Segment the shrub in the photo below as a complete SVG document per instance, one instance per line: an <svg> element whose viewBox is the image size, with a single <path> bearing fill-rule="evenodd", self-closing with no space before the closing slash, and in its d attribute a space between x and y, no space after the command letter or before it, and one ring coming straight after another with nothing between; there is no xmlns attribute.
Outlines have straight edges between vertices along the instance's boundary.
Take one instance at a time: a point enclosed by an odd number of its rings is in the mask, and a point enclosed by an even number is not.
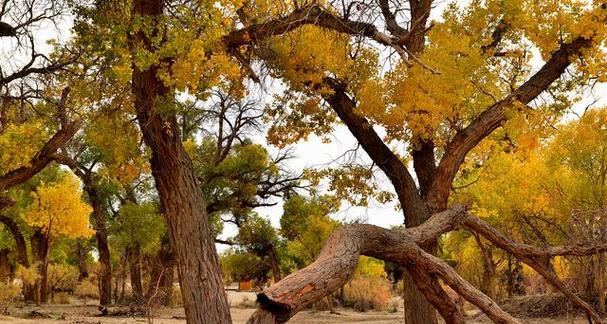
<svg viewBox="0 0 607 324"><path fill-rule="evenodd" d="M20 292L20 288L17 285L0 282L0 313L4 314L8 314L9 309L15 301Z"/></svg>
<svg viewBox="0 0 607 324"><path fill-rule="evenodd" d="M393 298L390 302L388 306L387 311L390 313L394 313L398 312L399 306L399 299L395 298Z"/></svg>
<svg viewBox="0 0 607 324"><path fill-rule="evenodd" d="M345 306L351 307L357 311L365 312L369 310L386 310L392 298L389 282L385 278L377 277L366 278L356 278L350 281L344 288L344 298Z"/></svg>
<svg viewBox="0 0 607 324"><path fill-rule="evenodd" d="M170 299L170 303L171 307L179 307L183 306L183 302L182 297L181 290L179 286L173 286L172 290L173 288L172 294Z"/></svg>
<svg viewBox="0 0 607 324"><path fill-rule="evenodd" d="M66 292L59 292L53 296L53 302L60 304L70 304L70 294Z"/></svg>
<svg viewBox="0 0 607 324"><path fill-rule="evenodd" d="M22 267L24 266L19 265L16 272L17 277L22 280L23 283L32 285L39 279L39 275L37 269L38 265L39 264L35 263L28 268Z"/></svg>
<svg viewBox="0 0 607 324"><path fill-rule="evenodd" d="M71 265L61 264L56 265L54 264L50 264L48 270L48 287L53 291L67 292L65 291L73 292L76 288L78 284L79 271L77 267Z"/></svg>
<svg viewBox="0 0 607 324"><path fill-rule="evenodd" d="M96 284L95 284L90 281L86 280L84 281L83 281L76 287L75 294L77 296L84 299L88 298L95 299L99 298L99 290Z"/></svg>

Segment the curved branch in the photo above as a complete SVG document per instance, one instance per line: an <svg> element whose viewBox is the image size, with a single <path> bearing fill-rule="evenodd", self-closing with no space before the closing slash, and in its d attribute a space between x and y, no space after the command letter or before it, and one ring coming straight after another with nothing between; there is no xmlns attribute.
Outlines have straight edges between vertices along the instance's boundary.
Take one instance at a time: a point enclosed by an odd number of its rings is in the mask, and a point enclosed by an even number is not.
<svg viewBox="0 0 607 324"><path fill-rule="evenodd" d="M479 234L501 249L510 253L531 267L572 301L584 310L597 323L606 323L594 309L586 302L569 289L565 285L548 265L551 257L562 255L572 255L579 256L590 255L607 251L607 243L601 246L585 247L577 245L571 246L556 246L544 248L540 248L526 244L518 243L510 239L477 217L469 215L463 219L463 226L474 232Z"/></svg>
<svg viewBox="0 0 607 324"><path fill-rule="evenodd" d="M416 184L407 167L399 157L395 155L376 132L366 118L355 113L356 102L348 96L344 86L340 84L337 80L329 78L325 78L325 83L334 92L325 96L326 100L372 160L386 175L393 185L398 196L401 207L406 215L407 228L420 224L412 219L417 215L427 215L426 206L418 192Z"/></svg>
<svg viewBox="0 0 607 324"><path fill-rule="evenodd" d="M416 268L420 272L415 272L418 278L431 281L430 276L438 276L468 301L477 306L496 323L520 323L501 309L498 305L459 276L454 269L441 260L422 250L409 231L390 230L371 225L361 224L351 224L343 227L332 234L317 259L307 267L287 277L258 294L259 310L249 319L248 323L283 323L308 305L324 297L343 286L353 275L359 256L365 255ZM461 210L448 210L441 216L457 219L459 215L463 214ZM426 293L430 296L446 296L433 290ZM428 233L437 233L441 231L427 228L422 231ZM436 226L436 222L422 224L420 227ZM460 321L461 317L456 313L450 317ZM442 303L435 299L430 298L433 303Z"/></svg>
<svg viewBox="0 0 607 324"><path fill-rule="evenodd" d="M507 121L506 110L518 104L528 104L546 89L565 72L572 59L592 44L592 39L579 37L573 41L562 45L555 51L543 67L512 93L504 99L486 109L465 128L456 134L446 147L446 151L437 168L430 190L428 199L430 206L439 206L447 200L454 177L469 151Z"/></svg>
<svg viewBox="0 0 607 324"><path fill-rule="evenodd" d="M7 228L12 234L14 238L16 245L18 257L18 263L25 268L29 268L30 266L29 260L27 254L27 249L25 239L18 226L16 222L12 219L4 215L0 215L0 223L4 224Z"/></svg>
<svg viewBox="0 0 607 324"><path fill-rule="evenodd" d="M284 17L275 19L263 23L255 24L232 32L223 37L223 43L230 49L245 45L274 36L283 34L294 30L301 26L308 25L313 25L353 36L362 36L367 37L383 45L391 47L399 53L401 57L406 58L407 54L399 41L398 37L392 37L384 33L379 31L375 25L364 22L351 20L337 16L328 11L318 4L312 4L301 7Z"/></svg>
<svg viewBox="0 0 607 324"><path fill-rule="evenodd" d="M34 176L47 166L54 159L54 155L58 149L68 142L75 134L79 128L81 123L80 120L62 125L62 128L49 139L30 161L28 166L22 166L9 172L1 177L0 178L0 190L4 190L24 182Z"/></svg>

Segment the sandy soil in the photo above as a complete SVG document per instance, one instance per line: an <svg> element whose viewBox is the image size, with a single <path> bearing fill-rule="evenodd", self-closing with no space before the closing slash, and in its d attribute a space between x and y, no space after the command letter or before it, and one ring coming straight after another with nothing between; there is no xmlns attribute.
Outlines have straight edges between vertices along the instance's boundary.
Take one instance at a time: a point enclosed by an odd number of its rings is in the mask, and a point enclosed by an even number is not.
<svg viewBox="0 0 607 324"><path fill-rule="evenodd" d="M0 316L0 323L21 324L59 324L63 323L78 324L131 324L148 322L147 317L131 317L127 316L119 317L99 317L99 312L96 305L85 305L80 301L76 301L69 305L46 305L41 307L17 305L11 309L11 316ZM370 312L362 313L353 311L349 309L336 309L336 313L307 311L300 312L288 323L297 324L359 323L382 324L391 324L402 323L402 304L400 309L397 313L379 312ZM244 308L239 305L245 300L253 301L256 296L252 293L245 293L227 292L232 306L233 323L244 324L249 316L254 312L254 308ZM185 324L183 308L166 308L153 311L152 321L156 324ZM521 319L522 323L537 324L577 324L588 323L585 319L579 318L573 319L561 318L559 319ZM476 324L492 323L483 316L473 316L479 312L471 310L469 323ZM28 319L22 318L36 310L51 317L49 318L34 318Z"/></svg>

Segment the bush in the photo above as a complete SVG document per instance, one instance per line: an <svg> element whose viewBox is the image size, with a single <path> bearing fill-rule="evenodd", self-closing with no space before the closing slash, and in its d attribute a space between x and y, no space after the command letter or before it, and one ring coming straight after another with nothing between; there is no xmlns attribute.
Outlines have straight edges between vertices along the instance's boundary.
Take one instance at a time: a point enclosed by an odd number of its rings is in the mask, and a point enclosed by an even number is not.
<svg viewBox="0 0 607 324"><path fill-rule="evenodd" d="M399 299L393 298L389 304L387 310L390 313L394 313L398 312L399 308Z"/></svg>
<svg viewBox="0 0 607 324"><path fill-rule="evenodd" d="M53 291L66 292L73 292L76 288L78 284L79 272L77 267L75 266L63 264L53 265L55 264L50 264L48 270L48 284L49 288Z"/></svg>
<svg viewBox="0 0 607 324"><path fill-rule="evenodd" d="M16 272L17 277L22 280L23 284L27 284L32 285L39 279L39 276L37 268L38 267L38 263L34 263L28 268L22 267L24 266L19 265Z"/></svg>
<svg viewBox="0 0 607 324"><path fill-rule="evenodd" d="M385 278L372 277L370 278L356 278L350 281L344 288L344 302L346 307L351 307L357 311L365 312L369 310L385 310L387 309L392 298L389 282Z"/></svg>
<svg viewBox="0 0 607 324"><path fill-rule="evenodd" d="M173 307L179 307L183 306L183 302L182 297L181 290L179 286L173 286L172 290L173 288L172 294L170 300L170 305Z"/></svg>
<svg viewBox="0 0 607 324"><path fill-rule="evenodd" d="M0 313L9 315L8 314L9 309L15 301L20 292L20 288L17 285L0 282Z"/></svg>
<svg viewBox="0 0 607 324"><path fill-rule="evenodd" d="M59 292L53 296L53 302L59 304L70 304L70 294L66 292Z"/></svg>
<svg viewBox="0 0 607 324"><path fill-rule="evenodd" d="M80 298L87 299L85 298L98 299L99 297L99 290L96 284L95 284L90 281L87 280L83 281L77 286L75 291L75 295Z"/></svg>

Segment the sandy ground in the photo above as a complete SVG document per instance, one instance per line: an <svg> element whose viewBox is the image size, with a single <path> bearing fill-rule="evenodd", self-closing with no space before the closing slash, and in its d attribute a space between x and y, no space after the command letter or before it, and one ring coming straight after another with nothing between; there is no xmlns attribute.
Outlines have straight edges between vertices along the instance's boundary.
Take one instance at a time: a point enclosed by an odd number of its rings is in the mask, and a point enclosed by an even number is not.
<svg viewBox="0 0 607 324"><path fill-rule="evenodd" d="M0 323L21 324L59 324L63 323L78 324L126 324L145 323L149 320L144 317L98 317L99 312L96 305L84 305L77 302L69 305L46 305L41 307L31 306L16 306L11 310L15 317L5 316L0 316ZM336 313L307 311L299 312L289 323L298 324L359 323L384 324L391 324L402 323L402 304L400 309L397 313L379 312L370 312L362 313L353 311L349 309L336 309ZM250 293L244 293L228 292L229 299L232 306L233 323L244 324L250 315L254 312L254 308L244 308L238 305L244 300L254 300L256 294ZM156 324L185 324L183 308L166 308L153 311L152 321ZM522 323L537 324L545 324L549 323L560 324L577 324L588 323L585 319L580 318L574 319L559 318L561 319L521 319ZM471 311L469 323L474 324L492 323L483 316L474 316L477 312ZM25 319L20 316L37 310L50 316L50 318L43 318Z"/></svg>

